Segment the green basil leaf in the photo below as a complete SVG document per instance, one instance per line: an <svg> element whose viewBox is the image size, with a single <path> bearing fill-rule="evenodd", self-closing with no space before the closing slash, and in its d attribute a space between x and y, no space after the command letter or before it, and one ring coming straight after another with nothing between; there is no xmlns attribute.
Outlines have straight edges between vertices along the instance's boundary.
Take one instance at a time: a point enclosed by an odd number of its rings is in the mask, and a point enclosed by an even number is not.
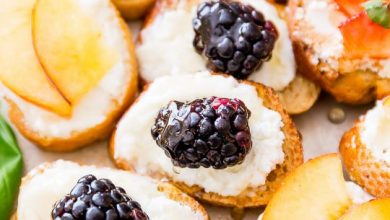
<svg viewBox="0 0 390 220"><path fill-rule="evenodd" d="M384 27L385 28L390 28L390 13L389 4L385 3L381 0L374 0L364 3L363 6L364 6L368 16L372 21Z"/></svg>
<svg viewBox="0 0 390 220"><path fill-rule="evenodd" d="M22 175L23 165L23 161L21 152L19 148L14 134L12 130L2 116L0 116L0 201L1 199L0 208L0 219L9 219L14 205L15 200L19 187Z"/></svg>

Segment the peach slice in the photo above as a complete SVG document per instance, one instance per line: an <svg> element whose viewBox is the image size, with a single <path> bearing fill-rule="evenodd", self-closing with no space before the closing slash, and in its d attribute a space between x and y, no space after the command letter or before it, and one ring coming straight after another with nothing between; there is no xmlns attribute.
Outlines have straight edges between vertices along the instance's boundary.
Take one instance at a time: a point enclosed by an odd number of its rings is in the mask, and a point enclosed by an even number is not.
<svg viewBox="0 0 390 220"><path fill-rule="evenodd" d="M331 154L322 156L309 161L295 170L286 177L281 186L271 199L264 213L263 220L279 220L283 219L290 220L331 220L339 218L350 206L352 202L348 194L342 170L341 160L337 154Z"/></svg>
<svg viewBox="0 0 390 220"><path fill-rule="evenodd" d="M384 98L383 103L384 106L389 107L390 107L390 96L386 96L388 97Z"/></svg>
<svg viewBox="0 0 390 220"><path fill-rule="evenodd" d="M389 220L390 218L390 198L385 198L387 199L383 199L373 200L371 201L355 207L353 208L344 215L340 220Z"/></svg>
<svg viewBox="0 0 390 220"><path fill-rule="evenodd" d="M33 28L34 44L39 58L47 73L54 83L69 101L72 105L77 103L84 95L94 88L106 73L111 70L116 62L118 55L114 49L110 47L109 42L102 33L105 27L98 25L93 14L90 13L82 7L91 7L83 4L83 1L75 0L38 0L33 11Z"/></svg>
<svg viewBox="0 0 390 220"><path fill-rule="evenodd" d="M345 55L350 58L357 58L368 57L381 59L385 58L386 60L390 55L390 29L387 29L378 24L374 23L368 16L366 12L363 12L349 19L345 22L340 25L339 28L343 36L343 40L345 52Z"/></svg>
<svg viewBox="0 0 390 220"><path fill-rule="evenodd" d="M338 5L339 5L340 9L350 17L354 16L354 15L358 14L364 10L364 8L362 4L368 0L335 0Z"/></svg>
<svg viewBox="0 0 390 220"><path fill-rule="evenodd" d="M16 94L28 101L35 104L64 116L71 115L71 107L57 89L50 81L39 62L34 50L31 31L32 25L31 14L36 0L14 0L12 1L2 1L0 9L0 79L3 84Z"/></svg>

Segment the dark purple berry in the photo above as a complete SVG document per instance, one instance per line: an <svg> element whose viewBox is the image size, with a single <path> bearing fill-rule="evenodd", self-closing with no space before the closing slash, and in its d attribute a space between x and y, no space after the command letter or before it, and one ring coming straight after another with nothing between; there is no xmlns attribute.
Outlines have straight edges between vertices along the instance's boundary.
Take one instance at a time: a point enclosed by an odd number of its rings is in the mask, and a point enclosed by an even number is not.
<svg viewBox="0 0 390 220"><path fill-rule="evenodd" d="M167 156L170 157L175 166L192 168L205 167L212 167L216 169L221 169L238 164L242 163L251 146L250 132L248 124L250 113L243 102L237 99L211 97L196 100L186 103L175 101L170 102L168 105L160 110L151 131L153 137L156 141L157 145L162 148Z"/></svg>
<svg viewBox="0 0 390 220"><path fill-rule="evenodd" d="M118 215L115 209L111 209L107 211L106 212L106 220L116 220L118 219Z"/></svg>
<svg viewBox="0 0 390 220"><path fill-rule="evenodd" d="M268 61L271 57L273 48L278 35L276 28L271 22L266 20L261 12L255 10L253 7L237 2L225 0L219 0L211 2L203 3L199 5L196 18L193 19L193 27L195 34L193 44L197 52L204 55L208 58L208 62L207 66L213 71L226 73L240 79L245 79L252 73L261 67L262 63Z"/></svg>
<svg viewBox="0 0 390 220"><path fill-rule="evenodd" d="M104 220L105 216L105 214L97 207L92 207L87 210L85 219L90 220Z"/></svg>
<svg viewBox="0 0 390 220"><path fill-rule="evenodd" d="M85 220L122 220L126 219L133 220L149 220L148 216L142 210L139 204L127 195L123 188L117 187L108 179L96 179L96 177L92 175L87 175L82 177L71 191L71 193L65 196L54 205L52 212L52 219Z"/></svg>
<svg viewBox="0 0 390 220"><path fill-rule="evenodd" d="M232 41L228 38L224 38L217 46L217 51L219 56L223 58L231 58L233 56L234 50L234 46Z"/></svg>
<svg viewBox="0 0 390 220"><path fill-rule="evenodd" d="M87 207L87 205L82 201L80 200L76 202L73 206L72 211L72 215L79 219L83 217L86 211Z"/></svg>

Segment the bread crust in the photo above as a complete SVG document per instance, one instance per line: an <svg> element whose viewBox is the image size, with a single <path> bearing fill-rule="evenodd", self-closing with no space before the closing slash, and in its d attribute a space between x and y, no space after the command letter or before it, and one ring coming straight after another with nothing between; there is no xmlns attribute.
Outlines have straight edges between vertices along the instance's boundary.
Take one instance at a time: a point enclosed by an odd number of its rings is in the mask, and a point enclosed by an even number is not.
<svg viewBox="0 0 390 220"><path fill-rule="evenodd" d="M66 137L50 136L45 136L32 129L25 121L24 114L14 101L6 97L9 107L8 114L11 121L23 136L35 143L41 148L45 150L59 152L65 152L74 150L99 140L105 139L112 131L116 123L131 103L133 102L138 91L138 68L135 56L135 51L130 32L125 22L120 18L119 13L116 11L123 32L124 32L130 55L129 66L131 66L131 70L129 70L130 80L123 99L117 102L111 104L115 107L107 114L105 120L93 127L91 127L82 131L73 132L70 136ZM113 5L111 6L115 9Z"/></svg>
<svg viewBox="0 0 390 220"><path fill-rule="evenodd" d="M201 213L204 218L204 220L209 220L209 216L204 207L191 197L186 194L180 190L176 187L169 183L161 181L162 182L159 182L157 187L159 192L164 192L165 195L170 199L178 202L189 207L194 211ZM53 163L51 163L47 162L47 163L42 164L31 171L24 177L22 178L22 182L20 188L22 189L24 185L32 179L32 178L45 172L45 170L51 167ZM17 220L17 212L15 212L11 219L13 220Z"/></svg>
<svg viewBox="0 0 390 220"><path fill-rule="evenodd" d="M351 179L355 181L371 194L379 198L383 198L390 197L390 165L383 161L379 161L374 158L370 151L361 140L360 132L360 128L364 119L364 117L355 123L354 127L345 133L342 138L340 144L340 152L346 169Z"/></svg>
<svg viewBox="0 0 390 220"><path fill-rule="evenodd" d="M288 24L290 32L290 37L293 43L293 48L296 60L298 71L299 72L309 79L315 82L328 92L334 96L337 101L356 105L369 103L376 99L379 99L390 94L390 80L379 77L377 73L370 71L357 70L352 72L341 72L328 67L329 71L321 71L321 67L330 65L326 63L313 64L310 60L316 56L313 54L312 45L307 44L299 37L292 34L297 28L297 22L295 19L295 12L299 6L304 4L304 0L290 0L288 6L288 17L290 18Z"/></svg>
<svg viewBox="0 0 390 220"><path fill-rule="evenodd" d="M309 80L300 73L300 71L297 71L296 77L288 86L278 93L278 94L283 105L289 114L299 114L304 112L310 109L314 104L318 98L320 93L320 88L316 84ZM142 28L143 29L153 24L158 15L169 9L174 9L181 0L157 0L154 6L147 15L144 21ZM276 7L278 11L281 18L286 19L285 15L283 11L283 6L273 3L269 3ZM199 0L187 0L188 2L185 6L190 6L199 2ZM140 75L141 83L148 84L147 80L142 79L142 74ZM142 44L142 39L141 35L139 35L137 44Z"/></svg>
<svg viewBox="0 0 390 220"><path fill-rule="evenodd" d="M124 18L128 20L135 20L140 18L146 14L148 10L150 10L153 5L155 2L155 0L112 0L112 1L121 13Z"/></svg>
<svg viewBox="0 0 390 220"><path fill-rule="evenodd" d="M182 182L177 182L171 179L167 174L161 173L149 173L150 176L161 179L168 178L171 183L190 195L210 204L231 207L245 208L246 207L256 207L267 204L273 194L277 189L286 175L288 173L303 163L303 152L300 135L293 122L287 113L283 108L276 93L272 89L257 83L245 81L241 81L241 82L255 87L259 96L263 99L264 106L277 112L281 115L284 126L282 128L285 138L282 148L285 155L284 162L276 167L267 177L265 185L253 188L248 188L236 196L223 196L216 193L207 192L201 187L196 185L192 186L189 186ZM119 157L115 158L115 133L114 131L109 144L109 154L117 167L123 169L135 172L133 168L134 164L129 163L124 159ZM142 98L142 93L136 101ZM147 87L143 90L146 91Z"/></svg>

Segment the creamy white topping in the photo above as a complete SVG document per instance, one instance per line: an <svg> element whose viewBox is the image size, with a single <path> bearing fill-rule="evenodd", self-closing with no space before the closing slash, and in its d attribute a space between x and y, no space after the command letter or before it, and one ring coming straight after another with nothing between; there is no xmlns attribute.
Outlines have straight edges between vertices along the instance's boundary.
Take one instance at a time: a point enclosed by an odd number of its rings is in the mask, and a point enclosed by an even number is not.
<svg viewBox="0 0 390 220"><path fill-rule="evenodd" d="M348 194L354 204L361 204L369 201L373 199L374 199L374 197L365 191L358 185L353 182L349 181L346 181L347 189Z"/></svg>
<svg viewBox="0 0 390 220"><path fill-rule="evenodd" d="M383 68L379 71L379 76L386 78L390 78L390 59L386 60L381 61L381 64Z"/></svg>
<svg viewBox="0 0 390 220"><path fill-rule="evenodd" d="M80 166L72 162L58 161L53 163L50 167L46 168L43 173L29 173L35 176L28 181L21 187L18 201L17 216L19 220L51 220L51 213L54 203L59 200L69 193L74 186L81 177L88 174L94 174L98 179L103 178L110 179L115 185L124 188L127 194L141 205L143 211L149 216L151 220L181 220L185 219L192 220L199 220L204 219L201 213L193 210L188 206L177 201L169 199L165 193L158 190L158 182L148 177L140 176L123 171L116 170L108 168L97 168L93 166Z"/></svg>
<svg viewBox="0 0 390 220"><path fill-rule="evenodd" d="M140 99L136 102L119 122L114 139L115 147L114 158L124 160L133 165L136 171L140 173L164 172L176 181L181 181L190 186L198 185L204 188L206 192L214 192L224 196L236 196L249 187L258 187L264 184L267 176L278 164L284 162L284 154L282 146L285 137L281 129L283 123L280 114L263 106L262 100L258 95L255 87L240 83L232 77L226 77L203 73L161 77L155 80L142 95ZM171 161L157 145L150 134L150 130L160 108L165 107L170 100L191 101L198 98L204 98L211 96L241 99L252 113L249 122L253 146L242 164L221 170L206 168L191 169L174 167Z"/></svg>
<svg viewBox="0 0 390 220"><path fill-rule="evenodd" d="M382 101L377 101L376 106L372 109L368 111L360 127L360 134L362 143L366 145L364 146L369 149L373 157L379 161L383 161L390 165L390 106L384 106Z"/></svg>
<svg viewBox="0 0 390 220"><path fill-rule="evenodd" d="M142 42L137 48L137 54L140 62L140 66L142 77L147 81L152 81L158 77L171 74L175 75L192 72L206 70L206 66L207 60L196 52L192 44L195 34L192 27L192 19L195 18L197 4L190 5L190 9L181 1L176 10L168 10L160 13L156 18L151 25L141 31ZM279 17L278 12L271 4L264 0L241 0L242 3L250 5L264 14L265 18L272 21L278 29L279 36L276 42L275 47L272 53L272 59L264 63L261 68L250 75L249 79L256 82L260 82L277 90L282 90L294 79L296 70L294 57L286 23Z"/></svg>
<svg viewBox="0 0 390 220"><path fill-rule="evenodd" d="M361 204L369 201L375 198L369 194L362 189L361 187L354 183L350 181L346 181L347 191L348 194L352 200L353 203L356 204ZM262 220L263 218L263 212L258 218L258 220Z"/></svg>
<svg viewBox="0 0 390 220"><path fill-rule="evenodd" d="M102 27L102 36L107 46L114 48L118 55L118 59L116 64L112 68L103 78L98 85L82 98L74 107L72 116L69 118L64 118L22 99L7 89L2 86L0 90L2 94L12 99L22 111L24 115L25 123L35 132L44 136L53 136L65 138L72 135L75 132L80 132L98 125L106 120L108 114L124 101L124 97L131 79L132 67L130 65L130 55L125 37L115 11L108 0L101 1L91 0L86 1L74 1L88 14L94 17L95 21Z"/></svg>
<svg viewBox="0 0 390 220"><path fill-rule="evenodd" d="M347 20L347 18L343 13L339 11L338 6L334 1L328 0L304 0L302 6L297 8L294 15L294 20L296 20L296 24L292 33L293 36L302 40L305 44L309 45L313 56L309 59L313 65L324 64L326 65L319 65L320 70L325 71L339 71L344 73L353 72L358 70L367 71L371 71L377 73L382 77L390 77L389 71L390 59L384 59L380 60L363 57L359 59L340 59L343 55L344 52L343 37L338 27L343 22Z"/></svg>

